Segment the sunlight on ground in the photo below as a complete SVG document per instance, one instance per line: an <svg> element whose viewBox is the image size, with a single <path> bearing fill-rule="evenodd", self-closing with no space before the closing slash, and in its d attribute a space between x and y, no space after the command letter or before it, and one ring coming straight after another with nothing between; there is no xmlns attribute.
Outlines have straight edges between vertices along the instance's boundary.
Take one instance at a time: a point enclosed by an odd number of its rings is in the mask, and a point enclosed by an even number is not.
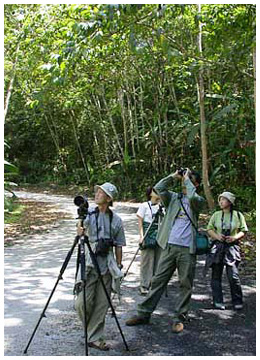
<svg viewBox="0 0 260 360"><path fill-rule="evenodd" d="M12 326L16 326L21 325L23 321L21 319L17 318L9 318L5 319L5 326L9 327Z"/></svg>

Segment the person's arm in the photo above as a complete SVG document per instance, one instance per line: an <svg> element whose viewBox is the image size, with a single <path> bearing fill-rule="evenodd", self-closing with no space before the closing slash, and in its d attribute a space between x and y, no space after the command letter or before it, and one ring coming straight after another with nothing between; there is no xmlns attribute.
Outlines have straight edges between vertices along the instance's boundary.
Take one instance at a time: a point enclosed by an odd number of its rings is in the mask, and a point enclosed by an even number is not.
<svg viewBox="0 0 260 360"><path fill-rule="evenodd" d="M122 247L126 245L126 241L125 236L123 224L121 218L117 224L115 232L113 235L114 237L114 245L115 251L114 249L115 254L116 262L119 268L121 269L123 268L122 259L123 255L123 251Z"/></svg>
<svg viewBox="0 0 260 360"><path fill-rule="evenodd" d="M140 245L143 241L143 218L141 216L137 215L138 219L138 223L139 235L139 243Z"/></svg>
<svg viewBox="0 0 260 360"><path fill-rule="evenodd" d="M84 234L84 230L85 230L82 226L82 222L83 221L79 220L77 226L77 234L78 236L82 236Z"/></svg>
<svg viewBox="0 0 260 360"><path fill-rule="evenodd" d="M196 203L196 207L198 210L199 212L205 205L205 199L199 195L198 195L196 191L197 189L196 187L191 180L189 176L190 171L188 168L184 176L184 184L187 190L187 196L190 201L194 203Z"/></svg>
<svg viewBox="0 0 260 360"><path fill-rule="evenodd" d="M88 231L85 231L89 229L90 221L90 215L88 214L84 220L79 219L77 225L77 235L79 236L81 236L85 233L83 232L87 232Z"/></svg>
<svg viewBox="0 0 260 360"><path fill-rule="evenodd" d="M211 217L207 227L207 231L209 235L213 240L224 241L225 241L225 236L222 234L217 232L216 222L216 213L214 213Z"/></svg>
<svg viewBox="0 0 260 360"><path fill-rule="evenodd" d="M207 231L209 235L213 240L224 241L225 241L225 236L216 232L217 231L211 230L207 230Z"/></svg>
<svg viewBox="0 0 260 360"><path fill-rule="evenodd" d="M231 243L237 241L241 239L245 236L245 233L242 231L240 231L240 232L233 236L226 236L225 239L228 243Z"/></svg>
<svg viewBox="0 0 260 360"><path fill-rule="evenodd" d="M239 220L239 224L238 228L239 232L236 235L232 236L226 236L226 241L229 243L235 242L242 239L245 235L248 230L248 228L243 214L239 212L239 214L237 211L237 215Z"/></svg>
<svg viewBox="0 0 260 360"><path fill-rule="evenodd" d="M166 209L169 205L172 197L172 193L167 189L171 186L172 186L174 181L183 178L178 174L178 170L174 173L173 173L162 179L154 186L154 190L160 197L162 202Z"/></svg>
<svg viewBox="0 0 260 360"><path fill-rule="evenodd" d="M116 260L117 264L120 269L123 267L122 262L122 247L120 246L115 246L115 252Z"/></svg>

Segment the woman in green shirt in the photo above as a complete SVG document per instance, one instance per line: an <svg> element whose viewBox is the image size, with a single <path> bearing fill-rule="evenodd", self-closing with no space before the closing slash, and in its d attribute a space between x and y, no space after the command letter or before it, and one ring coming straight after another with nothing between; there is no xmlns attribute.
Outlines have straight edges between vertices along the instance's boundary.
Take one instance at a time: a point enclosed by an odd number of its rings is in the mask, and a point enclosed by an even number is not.
<svg viewBox="0 0 260 360"><path fill-rule="evenodd" d="M241 259L239 242L248 230L243 214L233 209L233 207L235 200L235 195L229 192L224 192L219 195L218 200L221 210L214 213L211 218L207 227L209 236L213 239L213 244L211 251L207 258L207 265L212 267L212 276L211 283L213 298L213 304L215 308L224 310L225 308L223 300L222 283L222 277L224 266L226 266L226 271L230 286L232 302L235 310L239 310L243 308L243 298L238 268Z"/></svg>

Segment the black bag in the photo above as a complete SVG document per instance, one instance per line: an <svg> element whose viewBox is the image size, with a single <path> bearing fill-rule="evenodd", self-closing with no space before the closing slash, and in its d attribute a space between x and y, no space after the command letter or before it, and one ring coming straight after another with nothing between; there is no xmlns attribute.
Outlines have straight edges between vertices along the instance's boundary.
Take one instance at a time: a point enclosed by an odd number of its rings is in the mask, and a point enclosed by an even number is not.
<svg viewBox="0 0 260 360"><path fill-rule="evenodd" d="M196 250L195 254L198 255L203 255L208 253L211 247L211 243L206 233L202 231L199 231L191 219L185 208L182 203L181 198L179 198L182 207L184 211L191 223L195 229L196 233L195 241L196 245Z"/></svg>

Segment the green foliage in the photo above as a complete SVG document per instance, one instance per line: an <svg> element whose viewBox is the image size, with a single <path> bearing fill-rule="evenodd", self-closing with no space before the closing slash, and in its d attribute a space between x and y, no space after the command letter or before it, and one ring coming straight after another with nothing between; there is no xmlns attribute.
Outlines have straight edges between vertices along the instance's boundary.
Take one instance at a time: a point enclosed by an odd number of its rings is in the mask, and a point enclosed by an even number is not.
<svg viewBox="0 0 260 360"><path fill-rule="evenodd" d="M146 186L152 184L178 166L187 166L201 170L201 147L197 82L198 71L203 65L205 88L205 109L207 125L210 183L214 196L228 188L237 193L241 201L241 210L250 211L255 205L254 189L255 185L255 126L253 54L255 47L255 5L245 4L232 4L202 5L202 11L199 17L197 5L127 4L68 4L46 5L5 4L5 96L13 75L13 66L17 58L15 79L5 126L6 137L12 146L8 152L8 160L19 167L19 176L16 180L36 183L46 181L64 184L86 184L90 187L97 183L109 180L117 184L123 197L142 198ZM196 46L200 20L203 24L203 57Z"/></svg>
<svg viewBox="0 0 260 360"><path fill-rule="evenodd" d="M24 207L16 202L15 203L15 199L11 198L5 198L5 207L4 220L5 224L10 224L17 223L21 217L24 210Z"/></svg>

